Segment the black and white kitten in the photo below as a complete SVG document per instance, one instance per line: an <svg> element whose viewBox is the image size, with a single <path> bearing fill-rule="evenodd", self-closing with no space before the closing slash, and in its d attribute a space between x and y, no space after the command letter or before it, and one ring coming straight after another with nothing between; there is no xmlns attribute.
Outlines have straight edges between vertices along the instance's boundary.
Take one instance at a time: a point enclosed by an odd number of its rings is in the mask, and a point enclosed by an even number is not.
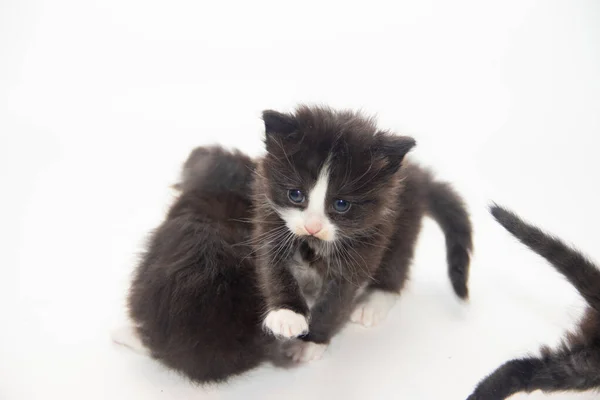
<svg viewBox="0 0 600 400"><path fill-rule="evenodd" d="M415 144L414 139L379 130L373 120L351 111L337 111L327 108L301 106L291 115L268 110L263 113L266 135L266 156L259 162L254 187L255 224L254 239L260 281L267 305L264 322L266 328L281 338L301 338L288 354L296 360L306 361L319 358L332 337L349 318L366 326L374 325L382 320L394 303L406 280L422 218L427 213L439 223L445 234L450 279L457 295L466 299L470 254L472 243L470 221L462 201L448 184L433 180L431 174L414 164L403 161L404 157ZM307 292L305 283L307 276L311 276L311 290Z"/></svg>
<svg viewBox="0 0 600 400"><path fill-rule="evenodd" d="M539 389L544 392L581 391L600 388L600 270L580 253L558 239L527 223L511 212L498 206L492 206L491 211L498 222L524 244L550 262L553 267L567 278L575 287L587 302L589 306L577 329L567 335L566 339L560 347L554 350L543 348L541 357L528 357L512 360L505 363L480 382L468 400L501 400L519 392L532 392Z"/></svg>

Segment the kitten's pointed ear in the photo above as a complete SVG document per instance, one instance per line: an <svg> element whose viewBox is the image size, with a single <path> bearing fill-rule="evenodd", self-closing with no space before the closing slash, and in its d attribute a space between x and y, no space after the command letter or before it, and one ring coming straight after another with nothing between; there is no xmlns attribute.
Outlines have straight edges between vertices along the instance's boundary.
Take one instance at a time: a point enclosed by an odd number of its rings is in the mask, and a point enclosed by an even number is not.
<svg viewBox="0 0 600 400"><path fill-rule="evenodd" d="M290 114L286 114L271 110L265 110L262 114L262 118L264 122L266 135L270 135L273 134L288 135L292 133L298 129L298 123L296 119Z"/></svg>
<svg viewBox="0 0 600 400"><path fill-rule="evenodd" d="M414 138L406 136L399 136L386 133L381 133L381 142L378 149L380 153L388 159L388 166L386 169L393 173L399 169L403 160L406 155L416 144L416 142Z"/></svg>

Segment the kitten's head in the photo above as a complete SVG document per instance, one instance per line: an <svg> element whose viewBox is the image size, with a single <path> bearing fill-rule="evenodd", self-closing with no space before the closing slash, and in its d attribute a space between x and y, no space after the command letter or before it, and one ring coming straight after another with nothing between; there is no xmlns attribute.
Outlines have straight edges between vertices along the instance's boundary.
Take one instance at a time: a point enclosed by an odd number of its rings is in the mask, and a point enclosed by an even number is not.
<svg viewBox="0 0 600 400"><path fill-rule="evenodd" d="M405 155L416 144L413 138L394 135L377 129L374 120L350 111L336 111L326 108L301 106L292 115L271 111L263 111L263 118L265 125L267 154L263 160L258 178L258 195L266 197L265 205L275 211L291 232L297 236L304 237L312 243L334 242L366 234L381 222L395 206L399 178L395 177Z"/></svg>

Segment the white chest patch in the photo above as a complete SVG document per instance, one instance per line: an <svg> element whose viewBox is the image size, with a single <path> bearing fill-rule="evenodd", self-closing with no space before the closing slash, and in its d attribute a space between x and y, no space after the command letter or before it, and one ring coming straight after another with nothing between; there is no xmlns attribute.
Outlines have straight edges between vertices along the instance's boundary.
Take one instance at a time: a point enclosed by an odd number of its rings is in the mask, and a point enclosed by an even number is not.
<svg viewBox="0 0 600 400"><path fill-rule="evenodd" d="M302 258L301 254L297 251L293 258L294 263L291 267L292 273L296 279L309 307L311 309L315 302L322 285L322 278L315 269L310 267L308 263Z"/></svg>

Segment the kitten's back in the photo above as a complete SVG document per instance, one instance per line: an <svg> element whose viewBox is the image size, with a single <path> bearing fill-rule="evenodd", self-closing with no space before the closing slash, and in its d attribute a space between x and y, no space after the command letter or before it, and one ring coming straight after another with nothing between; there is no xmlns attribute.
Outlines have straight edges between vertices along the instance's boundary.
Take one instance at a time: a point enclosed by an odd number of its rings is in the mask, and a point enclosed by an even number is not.
<svg viewBox="0 0 600 400"><path fill-rule="evenodd" d="M237 152L229 152L218 147L195 149L184 165L180 187L182 192L171 208L166 219L150 238L147 249L135 273L129 296L129 307L131 319L136 327L134 331L153 357L198 382L217 382L250 369L265 360L271 340L262 332L261 321L264 304L258 290L251 250L249 245L251 205L249 193L254 164L251 159Z"/></svg>

